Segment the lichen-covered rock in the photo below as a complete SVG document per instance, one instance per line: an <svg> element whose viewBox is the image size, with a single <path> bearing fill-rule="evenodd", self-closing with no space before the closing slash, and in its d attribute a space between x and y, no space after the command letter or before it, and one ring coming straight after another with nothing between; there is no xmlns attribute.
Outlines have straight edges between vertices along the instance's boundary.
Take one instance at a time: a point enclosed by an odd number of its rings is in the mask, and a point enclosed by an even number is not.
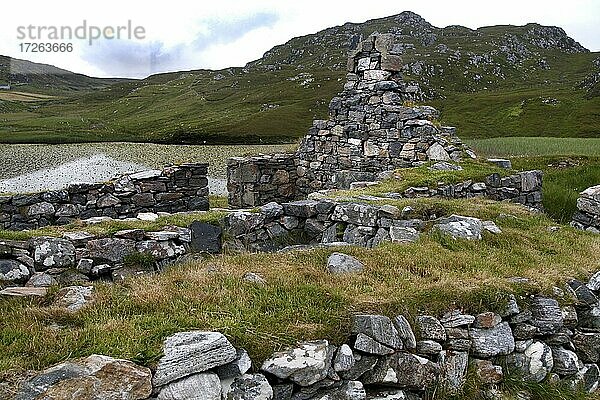
<svg viewBox="0 0 600 400"><path fill-rule="evenodd" d="M409 350L414 350L416 347L416 339L413 331L407 319L403 315L399 315L394 318L394 324L397 330L399 336L403 342L403 347Z"/></svg>
<svg viewBox="0 0 600 400"><path fill-rule="evenodd" d="M136 400L147 399L152 392L151 373L149 369L136 365L130 361L115 359L100 355L93 355L83 359L65 362L45 370L33 378L25 382L15 396L13 400L68 399L107 400Z"/></svg>
<svg viewBox="0 0 600 400"><path fill-rule="evenodd" d="M75 247L71 242L65 239L46 237L38 237L33 239L32 240L32 244L33 256L37 270L44 270L50 268L69 268L75 266Z"/></svg>
<svg viewBox="0 0 600 400"><path fill-rule="evenodd" d="M475 317L471 315L465 314L458 310L453 311L448 313L443 316L440 321L445 328L452 328L471 325L475 321Z"/></svg>
<svg viewBox="0 0 600 400"><path fill-rule="evenodd" d="M537 328L538 328L540 334L545 335L552 334L558 331L563 325L563 319L562 312L557 301L556 300L539 296L537 296L532 300L530 309L531 311L531 324Z"/></svg>
<svg viewBox="0 0 600 400"><path fill-rule="evenodd" d="M363 315L354 315L352 330L352 334L359 334L361 333L370 337L378 342L394 349L403 349L402 341L392 321L388 317L379 315Z"/></svg>
<svg viewBox="0 0 600 400"><path fill-rule="evenodd" d="M473 352L476 356L486 358L501 355L506 355L514 351L515 343L511 328L507 322L503 322L491 328L487 329L471 328L469 331L471 338Z"/></svg>
<svg viewBox="0 0 600 400"><path fill-rule="evenodd" d="M428 356L437 355L442 351L442 345L437 342L430 340L423 340L417 342L416 350L417 354L422 355Z"/></svg>
<svg viewBox="0 0 600 400"><path fill-rule="evenodd" d="M354 273L359 272L363 270L364 266L359 260L352 256L341 253L332 253L329 257L327 263L327 268L330 273L338 274L349 273Z"/></svg>
<svg viewBox="0 0 600 400"><path fill-rule="evenodd" d="M596 363L600 362L600 333L589 333L579 332L574 335L573 339L573 343L577 349L577 353L579 357L583 362L592 363Z"/></svg>
<svg viewBox="0 0 600 400"><path fill-rule="evenodd" d="M395 350L378 342L363 333L359 333L356 338L354 345L355 349L365 353L371 354L382 355L392 354Z"/></svg>
<svg viewBox="0 0 600 400"><path fill-rule="evenodd" d="M86 245L87 254L85 255L89 258L102 260L115 263L122 263L125 257L134 253L135 251L135 241L127 239L113 238L102 238L88 241Z"/></svg>
<svg viewBox="0 0 600 400"><path fill-rule="evenodd" d="M393 364L398 382L397 383L398 387L420 390L430 387L436 382L439 376L439 366L428 360L412 354L402 352L392 355L393 360Z"/></svg>
<svg viewBox="0 0 600 400"><path fill-rule="evenodd" d="M462 352L446 351L444 355L441 370L441 381L444 387L452 393L455 393L461 390L466 380L467 369L468 365L469 357L467 352Z"/></svg>
<svg viewBox="0 0 600 400"><path fill-rule="evenodd" d="M335 372L341 372L350 370L354 365L356 361L354 357L352 349L347 344L343 344L337 351L333 361L333 367Z"/></svg>
<svg viewBox="0 0 600 400"><path fill-rule="evenodd" d="M415 323L421 338L426 340L445 341L446 339L446 333L445 329L441 323L438 319L432 316L422 316L424 315L416 317Z"/></svg>
<svg viewBox="0 0 600 400"><path fill-rule="evenodd" d="M600 332L600 303L599 303L588 309L583 309L578 312L578 323L579 327L585 330L591 331Z"/></svg>
<svg viewBox="0 0 600 400"><path fill-rule="evenodd" d="M177 333L167 338L164 343L164 355L159 361L153 382L155 386L163 386L178 379L195 374L206 371L212 368L224 365L233 361L236 357L236 350L222 333L214 332L192 331Z"/></svg>
<svg viewBox="0 0 600 400"><path fill-rule="evenodd" d="M434 226L434 228L441 232L450 236L455 239L480 240L482 239L483 224L481 220L476 218L456 215L451 215L450 217L439 220Z"/></svg>
<svg viewBox="0 0 600 400"><path fill-rule="evenodd" d="M373 227L377 225L378 208L367 204L350 203L348 204L340 204L336 206L331 217L332 221L338 221L361 226Z"/></svg>
<svg viewBox="0 0 600 400"><path fill-rule="evenodd" d="M407 243L414 242L418 240L420 235L416 229L409 227L390 226L389 231L389 235L391 243Z"/></svg>
<svg viewBox="0 0 600 400"><path fill-rule="evenodd" d="M220 379L215 373L209 372L205 372L192 375L170 383L163 387L158 395L157 400L222 400L222 388Z"/></svg>
<svg viewBox="0 0 600 400"><path fill-rule="evenodd" d="M68 286L60 289L55 298L53 305L57 307L65 308L69 311L74 312L79 310L89 303L93 298L93 286Z"/></svg>
<svg viewBox="0 0 600 400"><path fill-rule="evenodd" d="M235 378L229 388L228 392L224 394L225 400L269 400L273 399L273 390L266 378L261 374L245 374Z"/></svg>
<svg viewBox="0 0 600 400"><path fill-rule="evenodd" d="M582 306L595 306L598 302L598 297L583 283L574 279L572 279L567 282L567 287L572 294Z"/></svg>
<svg viewBox="0 0 600 400"><path fill-rule="evenodd" d="M578 372L583 366L574 352L566 349L562 347L553 347L552 352L554 364L552 371L558 374L563 376L572 375Z"/></svg>
<svg viewBox="0 0 600 400"><path fill-rule="evenodd" d="M535 341L527 345L523 353L514 353L508 357L510 364L521 371L525 380L536 382L542 382L552 370L554 365L554 361L551 348L543 342L539 341Z"/></svg>
<svg viewBox="0 0 600 400"><path fill-rule="evenodd" d="M140 253L147 254L151 255L154 259L158 260L162 260L176 257L185 254L185 249L183 246L175 244L173 241L165 241L145 240L147 241L138 242L135 246L136 251Z"/></svg>
<svg viewBox="0 0 600 400"><path fill-rule="evenodd" d="M229 363L218 367L215 370L220 379L225 379L234 377L245 374L249 371L252 365L252 362L246 350L242 349L238 349L235 359Z"/></svg>
<svg viewBox="0 0 600 400"><path fill-rule="evenodd" d="M288 379L301 386L310 386L326 378L331 367L332 359L334 350L325 339L321 341L305 342L294 348L287 351L275 353L263 363L261 370L282 379Z"/></svg>
<svg viewBox="0 0 600 400"><path fill-rule="evenodd" d="M0 284L12 285L15 284L22 284L28 281L30 275L30 271L26 266L19 262L15 260L0 260Z"/></svg>
<svg viewBox="0 0 600 400"><path fill-rule="evenodd" d="M501 382L504 378L504 374L501 366L495 365L489 360L484 360L472 359L471 362L475 370L476 375L483 384L496 384Z"/></svg>

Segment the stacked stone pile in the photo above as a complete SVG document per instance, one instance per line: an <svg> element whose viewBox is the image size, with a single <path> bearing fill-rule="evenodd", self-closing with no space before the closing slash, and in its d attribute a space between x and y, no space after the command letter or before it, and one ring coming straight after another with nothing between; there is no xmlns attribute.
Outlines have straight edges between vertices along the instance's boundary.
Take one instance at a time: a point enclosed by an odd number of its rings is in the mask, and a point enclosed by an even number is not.
<svg viewBox="0 0 600 400"><path fill-rule="evenodd" d="M377 173L392 169L417 166L428 160L443 161L459 161L466 149L451 127L440 127L437 123L439 112L431 106L411 106L412 88L404 83L401 75L402 63L399 53L395 53L395 36L391 34L371 36L358 44L356 49L350 50L347 81L342 92L332 99L329 106L329 120L316 120L298 149L299 168L307 171L306 176L297 184L301 188L333 188L347 186L350 182L360 180L373 180Z"/></svg>
<svg viewBox="0 0 600 400"><path fill-rule="evenodd" d="M50 225L65 225L80 219L104 216L121 219L135 217L138 213L153 212L165 212L169 213L198 210L208 210L208 195L207 164L184 164L179 166L169 167L162 170L151 170L121 176L108 183L90 184L73 184L62 190L30 194L0 195L0 229L15 230L35 229Z"/></svg>

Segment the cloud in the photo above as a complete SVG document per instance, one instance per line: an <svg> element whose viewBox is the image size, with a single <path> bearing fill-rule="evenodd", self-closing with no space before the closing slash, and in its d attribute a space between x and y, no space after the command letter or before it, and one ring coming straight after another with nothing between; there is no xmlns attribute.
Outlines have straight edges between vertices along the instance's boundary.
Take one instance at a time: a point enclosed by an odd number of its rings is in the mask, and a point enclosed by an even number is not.
<svg viewBox="0 0 600 400"><path fill-rule="evenodd" d="M207 32L199 33L193 43L195 50L202 50L212 45L221 44L226 44L235 41L239 39L248 33L257 29L265 27L271 27L279 20L279 16L272 12L259 12L242 18L229 20L224 18L212 19L205 21L203 25L207 26Z"/></svg>
<svg viewBox="0 0 600 400"><path fill-rule="evenodd" d="M126 40L109 40L105 39L97 40L90 46L82 45L81 59L103 71L106 76L133 77L145 77L151 74L176 70L189 69L196 69L201 65L207 65L203 61L210 58L215 46L228 46L252 32L259 29L273 26L279 18L275 13L260 12L241 18L229 20L212 19L201 21L198 31L191 42L168 46L161 40L145 42ZM211 66L218 65L213 62Z"/></svg>

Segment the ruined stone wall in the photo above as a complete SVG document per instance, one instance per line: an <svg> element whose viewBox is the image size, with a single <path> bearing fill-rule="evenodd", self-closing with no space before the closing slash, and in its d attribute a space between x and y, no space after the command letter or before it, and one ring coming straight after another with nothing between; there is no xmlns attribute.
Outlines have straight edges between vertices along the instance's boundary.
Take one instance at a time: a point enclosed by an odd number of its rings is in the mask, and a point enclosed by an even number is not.
<svg viewBox="0 0 600 400"><path fill-rule="evenodd" d="M589 231L589 232L600 233L600 185L591 187L582 192L577 201L577 210L573 217L571 225L578 229Z"/></svg>
<svg viewBox="0 0 600 400"><path fill-rule="evenodd" d="M265 156L249 158L238 158L230 160L228 165L229 173L229 202L235 206L255 207L271 202L282 203L305 198L317 189L310 186L306 191L306 171L301 167L295 167L293 163L294 157L290 155L277 155L286 159L287 163L271 164L272 156ZM419 197L468 198L481 196L500 201L506 200L523 204L536 209L542 209L542 171L535 170L522 172L506 177L502 177L498 174L489 175L483 182L475 182L471 180L453 184L441 184L436 187L409 187L401 193L388 193L387 198L415 198ZM348 185L343 185L344 188L359 188L371 183L369 175L366 179L348 180ZM283 176L290 179L284 183L276 184Z"/></svg>
<svg viewBox="0 0 600 400"><path fill-rule="evenodd" d="M43 226L68 224L76 220L102 216L121 218L135 217L139 212L176 212L208 209L208 193L207 164L185 164L158 170L145 171L121 176L110 182L95 184L73 184L62 190L7 196L0 195L0 229L15 230L35 229Z"/></svg>
<svg viewBox="0 0 600 400"><path fill-rule="evenodd" d="M332 99L329 105L329 118L325 120L316 120L302 141L296 153L278 157L287 161L272 161L277 165L269 166L267 158L248 158L244 161L237 159L229 164L229 185L233 192L230 196L230 205L236 207L260 205L267 201L284 201L305 196L309 193L323 189L348 188L353 181L373 181L380 172L393 169L418 166L428 161L459 161L463 155L474 156L457 137L454 128L438 126L439 111L430 106L413 106L415 95L413 87L406 84L400 74L402 63L396 50L395 35L372 35L350 52L347 81L342 92ZM244 171L254 169L258 171L279 168L290 173L291 182L295 182L295 189L289 189L283 197L274 191L270 182L248 182L241 178L247 174L236 170L243 166ZM243 186L254 194L241 195Z"/></svg>
<svg viewBox="0 0 600 400"><path fill-rule="evenodd" d="M119 231L107 236L99 236L83 231L67 232L61 237L37 237L24 241L0 239L0 290L4 287L12 288L22 286L42 288L58 284L65 285L87 282L91 280L120 281L126 277L158 271L164 266L175 261L181 256L191 253L219 253L221 249L221 241L222 231L220 227L197 221L187 227L165 226L159 231L145 231L141 229L130 229Z"/></svg>
<svg viewBox="0 0 600 400"><path fill-rule="evenodd" d="M266 204L272 201L281 202L292 201L303 197L297 186L298 172L302 173L297 167L295 154L277 154L251 157L240 157L232 158L227 161L229 205L238 206L253 206Z"/></svg>
<svg viewBox="0 0 600 400"><path fill-rule="evenodd" d="M229 213L226 222L226 230L231 238L240 245L251 251L272 251L295 245L344 245L348 244L365 247L374 247L386 241L397 242L407 242L416 240L426 227L428 221L412 214L410 207L404 210L389 205L376 206L359 202L341 202L330 199L304 200L279 203L271 202L253 211L240 211ZM489 176L486 183L468 181L436 188L418 187L410 187L402 193L389 193L387 198L443 197L450 198L467 198L490 195L497 200L509 200L526 204L533 208L541 208L541 171L529 171L501 179L496 175ZM471 224L477 238L493 224L471 218L465 218L466 224ZM372 200L384 200L384 198L372 198ZM497 232L492 226L491 232ZM444 220L438 221L443 225Z"/></svg>

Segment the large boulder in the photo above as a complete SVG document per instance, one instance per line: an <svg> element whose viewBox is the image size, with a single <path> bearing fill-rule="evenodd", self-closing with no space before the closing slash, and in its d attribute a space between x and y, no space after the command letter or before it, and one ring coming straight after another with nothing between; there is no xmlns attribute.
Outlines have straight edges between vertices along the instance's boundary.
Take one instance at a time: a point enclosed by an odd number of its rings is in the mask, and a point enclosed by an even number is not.
<svg viewBox="0 0 600 400"><path fill-rule="evenodd" d="M16 284L22 284L28 281L30 274L29 270L26 266L19 262L15 260L0 260L0 285L3 284L11 285Z"/></svg>
<svg viewBox="0 0 600 400"><path fill-rule="evenodd" d="M334 351L334 347L329 345L328 341L323 340L319 341L301 343L298 347L282 352L275 353L263 363L261 370L282 379L288 379L301 386L310 386L326 378L332 365L332 359Z"/></svg>
<svg viewBox="0 0 600 400"><path fill-rule="evenodd" d="M193 331L177 333L167 338L164 343L164 355L159 361L153 382L155 386L163 386L169 383L191 375L206 371L212 368L224 365L236 359L236 350L222 333L214 332Z"/></svg>
<svg viewBox="0 0 600 400"><path fill-rule="evenodd" d="M37 270L45 270L51 268L69 268L75 266L75 247L69 240L50 237L38 237L33 239L31 243L33 251L33 256Z"/></svg>
<svg viewBox="0 0 600 400"><path fill-rule="evenodd" d="M100 355L93 355L83 359L65 362L45 370L33 378L25 382L15 396L13 400L68 399L107 400L131 400L146 399L151 395L152 389L151 379L152 375L150 370L125 360L116 359Z"/></svg>

